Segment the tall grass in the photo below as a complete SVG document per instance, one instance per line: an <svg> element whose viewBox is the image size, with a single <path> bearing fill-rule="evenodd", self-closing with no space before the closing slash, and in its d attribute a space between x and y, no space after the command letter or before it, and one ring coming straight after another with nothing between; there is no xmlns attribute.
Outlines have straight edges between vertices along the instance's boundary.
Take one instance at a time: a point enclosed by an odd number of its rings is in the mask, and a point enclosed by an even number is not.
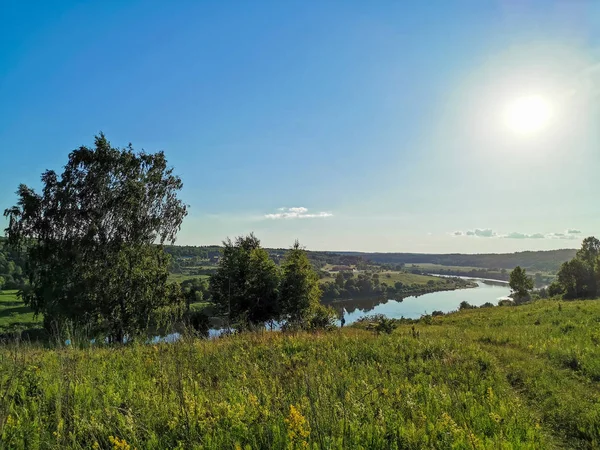
<svg viewBox="0 0 600 450"><path fill-rule="evenodd" d="M184 339L174 344L45 348L28 345L11 345L0 348L0 448L20 449L83 448L124 449L333 448L417 449L428 448L595 448L600 434L600 407L596 374L599 302L564 303L559 311L558 302L546 301L526 306L470 310L416 324L417 333L408 325L400 325L390 336L352 328L316 334L249 333L213 340ZM575 356L577 363L570 363L567 357Z"/></svg>

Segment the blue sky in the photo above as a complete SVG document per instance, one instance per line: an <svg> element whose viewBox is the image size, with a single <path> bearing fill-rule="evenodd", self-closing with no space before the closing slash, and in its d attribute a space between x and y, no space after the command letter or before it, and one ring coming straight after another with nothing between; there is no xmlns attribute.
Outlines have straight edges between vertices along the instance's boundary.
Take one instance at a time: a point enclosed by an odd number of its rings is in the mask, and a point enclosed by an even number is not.
<svg viewBox="0 0 600 450"><path fill-rule="evenodd" d="M435 252L490 252L577 247L582 237L599 233L600 108L600 1L426 1L379 2L325 1L222 2L82 1L30 2L0 0L0 210L14 204L16 186L22 182L39 188L39 175L46 169L60 169L72 149L91 142L101 129L114 145L164 151L185 185L181 196L191 206L178 240L179 244L211 244L253 230L266 246L289 247L297 237L309 249ZM523 136L504 126L501 113L513 99L540 95L552 108L552 120L533 135Z"/></svg>

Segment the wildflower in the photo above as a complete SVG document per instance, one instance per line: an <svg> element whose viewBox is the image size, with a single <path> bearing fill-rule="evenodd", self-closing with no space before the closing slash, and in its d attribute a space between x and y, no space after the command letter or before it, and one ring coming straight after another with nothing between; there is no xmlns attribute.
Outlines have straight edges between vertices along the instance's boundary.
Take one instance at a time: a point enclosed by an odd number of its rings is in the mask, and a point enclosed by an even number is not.
<svg viewBox="0 0 600 450"><path fill-rule="evenodd" d="M109 441L113 446L113 450L131 450L131 446L127 443L125 439L119 439L118 437L110 436L109 437Z"/></svg>
<svg viewBox="0 0 600 450"><path fill-rule="evenodd" d="M502 421L502 417L499 415L493 412L490 412L489 415L489 417L497 423L499 423Z"/></svg>
<svg viewBox="0 0 600 450"><path fill-rule="evenodd" d="M493 402L494 398L494 393L492 388L490 385L487 390L487 396L489 401L492 402Z"/></svg>
<svg viewBox="0 0 600 450"><path fill-rule="evenodd" d="M306 440L310 434L310 430L308 422L298 409L294 405L290 405L290 411L288 416L285 420L288 430L288 436L291 441L298 444L303 447L308 447L308 444Z"/></svg>
<svg viewBox="0 0 600 450"><path fill-rule="evenodd" d="M248 399L251 406L255 408L257 407L259 403L258 400L257 396L252 393L251 392L248 396Z"/></svg>

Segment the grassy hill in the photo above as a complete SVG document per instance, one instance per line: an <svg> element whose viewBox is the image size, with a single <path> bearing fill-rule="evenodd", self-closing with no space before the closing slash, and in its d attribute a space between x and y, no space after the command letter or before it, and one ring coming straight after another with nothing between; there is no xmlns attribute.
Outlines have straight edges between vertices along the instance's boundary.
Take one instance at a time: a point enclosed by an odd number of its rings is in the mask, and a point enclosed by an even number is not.
<svg viewBox="0 0 600 450"><path fill-rule="evenodd" d="M60 448L204 448L377 448L408 449L435 448L598 448L600 439L600 301L573 302L540 301L531 305L467 310L398 327L390 336L352 327L318 334L257 333L234 336L212 341L186 340L172 344L132 345L121 348L73 348L45 349L33 346L0 347L0 447L13 449Z"/></svg>
<svg viewBox="0 0 600 450"><path fill-rule="evenodd" d="M18 331L33 328L41 324L42 317L35 318L30 308L24 305L22 301L17 296L17 290L8 291L0 291L0 334L11 331Z"/></svg>
<svg viewBox="0 0 600 450"><path fill-rule="evenodd" d="M406 253L372 253L350 252L339 252L344 255L359 257L375 263L400 264L433 264L447 266L455 266L477 268L493 268L511 270L518 265L532 271L549 272L556 272L562 263L575 257L576 249L562 249L547 251L529 251L501 254L428 254Z"/></svg>

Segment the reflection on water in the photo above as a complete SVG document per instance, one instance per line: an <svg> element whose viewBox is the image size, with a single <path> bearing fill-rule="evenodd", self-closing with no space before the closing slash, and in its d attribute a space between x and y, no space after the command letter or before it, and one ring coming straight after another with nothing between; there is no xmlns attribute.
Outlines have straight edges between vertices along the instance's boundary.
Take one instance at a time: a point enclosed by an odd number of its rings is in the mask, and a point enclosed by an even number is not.
<svg viewBox="0 0 600 450"><path fill-rule="evenodd" d="M353 299L331 303L330 305L340 312L344 313L345 324L349 325L365 315L382 314L390 318L418 318L425 314L429 314L437 310L445 313L456 310L461 302L466 301L473 306L480 306L486 302L490 302L496 305L498 300L506 298L510 293L510 289L506 283L501 281L480 279L474 279L479 287L474 288L437 292L407 297L401 300L391 300L383 298L367 298ZM163 342L173 342L179 340L181 336L179 333L173 333L166 336L157 336L152 339L152 343ZM225 332L226 328L209 329L209 338L215 338ZM279 330L279 325L274 328Z"/></svg>
<svg viewBox="0 0 600 450"><path fill-rule="evenodd" d="M393 300L382 298L353 299L334 303L330 305L344 313L345 323L350 324L365 315L382 314L390 318L418 318L424 314L429 314L437 310L445 313L456 310L461 302L466 301L473 306L480 306L486 302L490 302L496 305L499 300L507 297L510 293L510 289L506 283L499 282L492 280L477 280L478 288L463 289L451 291L443 291L408 297L401 300Z"/></svg>

